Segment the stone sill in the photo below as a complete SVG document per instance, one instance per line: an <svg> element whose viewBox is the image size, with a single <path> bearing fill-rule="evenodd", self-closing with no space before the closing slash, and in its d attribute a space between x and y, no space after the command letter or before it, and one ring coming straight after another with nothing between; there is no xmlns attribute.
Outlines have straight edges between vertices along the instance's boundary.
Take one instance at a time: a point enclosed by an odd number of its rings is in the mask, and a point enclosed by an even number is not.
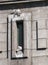
<svg viewBox="0 0 48 65"><path fill-rule="evenodd" d="M37 50L46 50L48 48L37 48Z"/></svg>
<svg viewBox="0 0 48 65"><path fill-rule="evenodd" d="M27 59L29 57L26 56L24 57L20 57L16 58L16 57L11 58L11 60L16 60L23 59Z"/></svg>

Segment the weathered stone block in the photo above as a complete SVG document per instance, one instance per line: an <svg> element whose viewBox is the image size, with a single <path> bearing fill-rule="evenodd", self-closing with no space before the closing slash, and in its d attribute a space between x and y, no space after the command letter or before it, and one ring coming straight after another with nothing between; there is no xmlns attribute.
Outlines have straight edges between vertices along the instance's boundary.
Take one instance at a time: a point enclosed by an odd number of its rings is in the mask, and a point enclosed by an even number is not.
<svg viewBox="0 0 48 65"><path fill-rule="evenodd" d="M10 60L9 63L11 65L21 65L19 63L19 59L17 60ZM21 61L21 60L20 59L20 61Z"/></svg>
<svg viewBox="0 0 48 65"><path fill-rule="evenodd" d="M7 32L7 24L0 24L0 32Z"/></svg>
<svg viewBox="0 0 48 65"><path fill-rule="evenodd" d="M9 64L7 59L0 59L0 65L9 65L7 64L11 65Z"/></svg>
<svg viewBox="0 0 48 65"><path fill-rule="evenodd" d="M24 65L28 65L26 64L31 65L31 50L26 49L28 50L26 50L25 48L24 52L24 56L27 56L28 58L24 60Z"/></svg>
<svg viewBox="0 0 48 65"><path fill-rule="evenodd" d="M39 39L38 42L38 48L47 48L46 43L46 39Z"/></svg>
<svg viewBox="0 0 48 65"><path fill-rule="evenodd" d="M0 51L6 51L7 49L7 42L0 42Z"/></svg>
<svg viewBox="0 0 48 65"><path fill-rule="evenodd" d="M32 58L32 65L48 65L47 58L48 57L43 56L45 57L40 56L42 57L36 57Z"/></svg>
<svg viewBox="0 0 48 65"><path fill-rule="evenodd" d="M46 29L46 20L34 20L30 23L32 23L32 30L36 30L36 22L38 22L38 29Z"/></svg>
<svg viewBox="0 0 48 65"><path fill-rule="evenodd" d="M4 52L0 53L0 59L6 59L7 57L7 52Z"/></svg>
<svg viewBox="0 0 48 65"><path fill-rule="evenodd" d="M38 48L47 48L47 46L46 39L38 39L38 44ZM32 40L32 49L37 49L37 43L36 42L37 40Z"/></svg>
<svg viewBox="0 0 48 65"><path fill-rule="evenodd" d="M7 14L0 14L0 23L7 23Z"/></svg>
<svg viewBox="0 0 48 65"><path fill-rule="evenodd" d="M44 29L40 30L38 30L38 38L44 38L42 39L47 38L47 31ZM32 39L36 39L36 31L32 31Z"/></svg>
<svg viewBox="0 0 48 65"><path fill-rule="evenodd" d="M32 50L32 57L35 57L47 55L47 50Z"/></svg>
<svg viewBox="0 0 48 65"><path fill-rule="evenodd" d="M48 38L47 40L47 45L46 43L48 49Z"/></svg>
<svg viewBox="0 0 48 65"><path fill-rule="evenodd" d="M31 43L32 41L32 46L31 44L32 48L30 49L36 49L36 44L37 46L36 41L37 40L32 40Z"/></svg>
<svg viewBox="0 0 48 65"><path fill-rule="evenodd" d="M0 41L2 41L6 42L7 38L7 34L5 33L1 34L3 33L0 33Z"/></svg>

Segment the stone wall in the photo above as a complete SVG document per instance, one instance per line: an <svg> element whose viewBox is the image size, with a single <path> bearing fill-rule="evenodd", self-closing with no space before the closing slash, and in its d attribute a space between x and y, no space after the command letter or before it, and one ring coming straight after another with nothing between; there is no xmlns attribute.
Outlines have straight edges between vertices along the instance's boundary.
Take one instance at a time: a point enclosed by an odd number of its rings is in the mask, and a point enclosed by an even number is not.
<svg viewBox="0 0 48 65"><path fill-rule="evenodd" d="M2 51L2 53L0 53L0 65L28 65L26 64L31 65L48 65L48 12L48 6L43 6L45 7L36 7L32 8L34 7L30 8L26 8L20 9L22 13L31 13L31 34L32 32L31 37L31 47L27 50L28 58L26 59L22 59L18 60L20 59L16 60L11 60L10 57L10 43L9 46L9 51L8 49L9 54L9 58L7 60L7 53L5 52L7 52L6 48L7 44L7 19L8 15L12 12L12 9L6 10L0 10L0 51ZM46 48L47 48L47 49L43 50L37 50L36 44L37 46L36 39L36 20L38 23L38 30L39 36L38 34L39 38L38 41L39 39L38 46L39 48L43 48L41 47ZM29 45L28 43L27 45ZM25 33L25 35L26 35L26 34Z"/></svg>
<svg viewBox="0 0 48 65"><path fill-rule="evenodd" d="M48 31L47 33L48 28L47 24L48 26L47 21L48 23L48 11L47 13L48 9L48 5L47 7L41 7L29 8L30 9L26 8L24 11L24 9L20 9L24 12L31 12L32 16L31 15L32 19L32 45L31 50L32 48L32 55L31 53L32 57L31 60L32 58L31 62L33 62L30 64L37 65L47 65L48 59L47 60L48 53L48 47L47 48L48 45L48 41L47 43L48 37L47 38L48 34ZM38 23L38 39L39 37L38 42L38 46L39 48L46 47L47 49L45 50L35 50L37 49L36 44L37 46L36 39L36 22L35 24L36 19Z"/></svg>

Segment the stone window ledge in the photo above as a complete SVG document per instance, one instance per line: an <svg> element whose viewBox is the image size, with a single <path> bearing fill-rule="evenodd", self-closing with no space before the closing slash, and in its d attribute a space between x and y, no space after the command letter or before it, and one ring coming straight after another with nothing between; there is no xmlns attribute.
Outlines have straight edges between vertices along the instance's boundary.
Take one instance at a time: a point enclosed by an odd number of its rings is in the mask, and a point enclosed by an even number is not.
<svg viewBox="0 0 48 65"><path fill-rule="evenodd" d="M29 57L25 56L23 57L14 57L10 59L12 60L23 59L27 59Z"/></svg>

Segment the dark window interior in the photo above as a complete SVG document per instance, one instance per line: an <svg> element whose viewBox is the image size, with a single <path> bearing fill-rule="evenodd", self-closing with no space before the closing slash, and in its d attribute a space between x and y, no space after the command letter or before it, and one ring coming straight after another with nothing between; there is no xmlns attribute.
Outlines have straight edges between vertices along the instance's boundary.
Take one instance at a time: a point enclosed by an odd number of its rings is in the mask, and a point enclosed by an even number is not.
<svg viewBox="0 0 48 65"><path fill-rule="evenodd" d="M23 21L17 21L17 31L18 41L18 45L22 47L22 52L24 48L24 44L23 40L24 42L23 36L24 38L23 27Z"/></svg>

